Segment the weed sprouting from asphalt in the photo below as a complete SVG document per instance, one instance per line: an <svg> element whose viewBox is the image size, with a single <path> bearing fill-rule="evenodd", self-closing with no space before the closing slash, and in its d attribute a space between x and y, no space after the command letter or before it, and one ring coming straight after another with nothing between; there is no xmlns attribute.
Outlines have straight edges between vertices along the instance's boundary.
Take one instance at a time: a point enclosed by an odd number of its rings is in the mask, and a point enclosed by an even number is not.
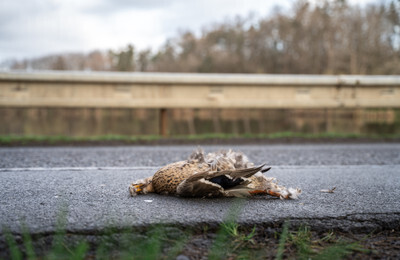
<svg viewBox="0 0 400 260"><path fill-rule="evenodd" d="M10 255L11 259L15 260L19 260L22 259L22 253L18 247L14 237L11 232L8 228L3 227L3 229L5 240L9 248Z"/></svg>
<svg viewBox="0 0 400 260"><path fill-rule="evenodd" d="M367 253L370 251L365 249L357 242L350 243L336 238L336 235L332 231L323 237L319 239L313 239L311 229L307 226L303 225L295 232L289 232L288 237L287 246L295 246L297 253L297 259L341 259L354 252L358 251L363 253Z"/></svg>
<svg viewBox="0 0 400 260"><path fill-rule="evenodd" d="M281 260L283 256L286 240L288 236L289 224L289 222L285 222L283 226L283 229L279 239L278 250L275 259L277 260Z"/></svg>
<svg viewBox="0 0 400 260"><path fill-rule="evenodd" d="M258 251L254 254L255 251L248 248L252 246L256 243L253 239L256 235L256 225L249 231L241 227L237 221L239 215L243 208L243 205L245 201L244 199L235 199L227 213L224 221L222 222L214 240L214 242L209 251L208 258L211 259L221 259L228 258L243 259L254 258ZM254 251L251 254L250 251Z"/></svg>
<svg viewBox="0 0 400 260"><path fill-rule="evenodd" d="M26 250L26 258L29 260L37 259L34 249L31 235L30 234L27 226L24 222L21 224L22 230L23 243Z"/></svg>
<svg viewBox="0 0 400 260"><path fill-rule="evenodd" d="M364 248L357 242L353 243L338 242L330 246L329 246L325 248L314 257L312 258L315 259L328 259L330 260L341 259L345 257L353 252L361 252L366 254L370 252L371 251Z"/></svg>
<svg viewBox="0 0 400 260"><path fill-rule="evenodd" d="M313 251L311 249L311 237L312 235L309 228L306 226L301 226L297 232L290 233L288 237L288 241L296 246L297 248L300 259L308 259L310 255L312 255Z"/></svg>
<svg viewBox="0 0 400 260"><path fill-rule="evenodd" d="M221 259L227 256L230 251L231 253L233 248L229 245L232 238L237 239L239 236L239 229L238 231L239 226L237 222L238 217L243 207L244 201L243 199L235 199L226 216L224 221L221 223L220 228L215 239L214 243L211 248L208 255L209 259Z"/></svg>

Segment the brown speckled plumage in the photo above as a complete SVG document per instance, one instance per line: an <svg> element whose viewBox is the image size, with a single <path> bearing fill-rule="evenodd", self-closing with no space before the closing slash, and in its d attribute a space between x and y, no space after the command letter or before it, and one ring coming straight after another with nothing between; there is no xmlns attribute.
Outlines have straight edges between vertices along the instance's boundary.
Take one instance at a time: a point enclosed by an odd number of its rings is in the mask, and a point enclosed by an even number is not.
<svg viewBox="0 0 400 260"><path fill-rule="evenodd" d="M152 182L153 186L155 192L161 194L176 194L176 190L179 184L190 176L197 172L205 171L203 164L196 163L192 163L187 161L179 161L165 166L158 170L153 176Z"/></svg>
<svg viewBox="0 0 400 260"><path fill-rule="evenodd" d="M160 194L176 195L188 197L219 197L217 196L238 197L249 196L259 194L267 194L284 198L296 198L301 191L298 189L287 189L274 183L274 178L267 178L261 173L270 169L262 170L263 166L254 167L245 155L239 152L227 151L222 151L205 155L203 151L199 149L190 155L187 160L169 164L161 168L151 177L139 180L131 184L129 189L132 196L154 192Z"/></svg>

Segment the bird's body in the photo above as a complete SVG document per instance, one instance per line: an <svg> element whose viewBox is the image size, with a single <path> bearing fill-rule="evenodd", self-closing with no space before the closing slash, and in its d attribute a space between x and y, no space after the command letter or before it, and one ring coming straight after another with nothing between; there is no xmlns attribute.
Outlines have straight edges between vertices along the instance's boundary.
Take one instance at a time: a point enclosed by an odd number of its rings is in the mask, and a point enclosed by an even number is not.
<svg viewBox="0 0 400 260"><path fill-rule="evenodd" d="M183 181L188 178L196 172L204 171L204 167L200 164L194 163L188 163L185 161L177 161L179 162L172 163L165 166L160 169L153 175L152 182L153 187L155 192L161 194L176 194L177 186Z"/></svg>
<svg viewBox="0 0 400 260"><path fill-rule="evenodd" d="M242 197L260 194L267 194L283 198L296 198L302 192L298 189L288 189L275 183L273 178L267 178L261 173L267 171L271 168L263 169L264 165L256 167L251 163L245 155L239 152L227 151L222 151L205 155L202 150L198 150L192 153L188 159L184 161L180 161L166 165L160 169L152 176L132 183L129 189L132 196L152 192L160 194L175 195L186 197Z"/></svg>

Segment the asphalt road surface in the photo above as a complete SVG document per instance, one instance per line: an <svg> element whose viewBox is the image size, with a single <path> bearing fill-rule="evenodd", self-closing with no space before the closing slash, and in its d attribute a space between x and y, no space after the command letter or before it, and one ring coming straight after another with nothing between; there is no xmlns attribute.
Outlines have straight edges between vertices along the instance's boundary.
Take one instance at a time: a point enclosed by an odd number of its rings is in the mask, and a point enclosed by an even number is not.
<svg viewBox="0 0 400 260"><path fill-rule="evenodd" d="M0 228L7 227L18 234L21 230L21 223L25 223L32 233L45 233L54 231L57 218L64 209L67 213L67 231L77 233L88 233L111 226L121 227L140 226L159 222L179 224L191 226L204 223L213 224L221 222L234 203L235 199L189 199L151 194L131 198L128 193L128 185L136 179L152 175L159 166L175 161L185 159L195 146L133 146L131 147L118 147L70 148L65 147L47 148L0 148ZM238 220L241 224L271 226L289 219L294 223L305 223L316 229L332 229L368 232L373 230L399 228L400 221L400 144L363 144L351 145L305 145L235 146L230 148L243 151L257 164L266 162L274 167L267 175L277 177L281 185L301 188L303 192L300 200L289 200L285 201L264 196L247 199L243 204ZM203 146L206 152L230 147L213 146ZM336 187L335 193L321 193L320 189L328 189Z"/></svg>
<svg viewBox="0 0 400 260"><path fill-rule="evenodd" d="M158 167L169 163L188 158L186 157L198 147L189 145L182 145L178 146L158 146L104 147L62 147L42 148L38 147L30 148L23 147L17 148L0 148L0 168L65 167L128 167L151 166ZM224 149L230 149L242 151L256 164L266 163L270 165L400 165L400 143L390 144L330 144L326 145L320 144L282 145L243 145L221 146L203 146L202 148L207 152Z"/></svg>

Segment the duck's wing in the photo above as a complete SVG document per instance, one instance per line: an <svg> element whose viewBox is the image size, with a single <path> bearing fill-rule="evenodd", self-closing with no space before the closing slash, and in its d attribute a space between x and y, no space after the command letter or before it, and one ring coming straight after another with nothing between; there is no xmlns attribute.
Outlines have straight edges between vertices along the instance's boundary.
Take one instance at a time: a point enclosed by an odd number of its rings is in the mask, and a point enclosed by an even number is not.
<svg viewBox="0 0 400 260"><path fill-rule="evenodd" d="M261 166L243 169L236 170L214 171L209 170L197 173L194 174L179 184L177 188L177 194L181 196L192 197L206 197L229 196L237 196L241 197L245 195L249 196L247 184L250 183L245 179L260 171L264 165ZM227 192L231 190L236 192Z"/></svg>
<svg viewBox="0 0 400 260"><path fill-rule="evenodd" d="M240 169L232 171L231 172L226 175L228 175L234 179L241 178L248 178L260 171L264 171L262 172L269 171L270 167L265 170L261 169L266 165L264 164L256 167L255 167Z"/></svg>

